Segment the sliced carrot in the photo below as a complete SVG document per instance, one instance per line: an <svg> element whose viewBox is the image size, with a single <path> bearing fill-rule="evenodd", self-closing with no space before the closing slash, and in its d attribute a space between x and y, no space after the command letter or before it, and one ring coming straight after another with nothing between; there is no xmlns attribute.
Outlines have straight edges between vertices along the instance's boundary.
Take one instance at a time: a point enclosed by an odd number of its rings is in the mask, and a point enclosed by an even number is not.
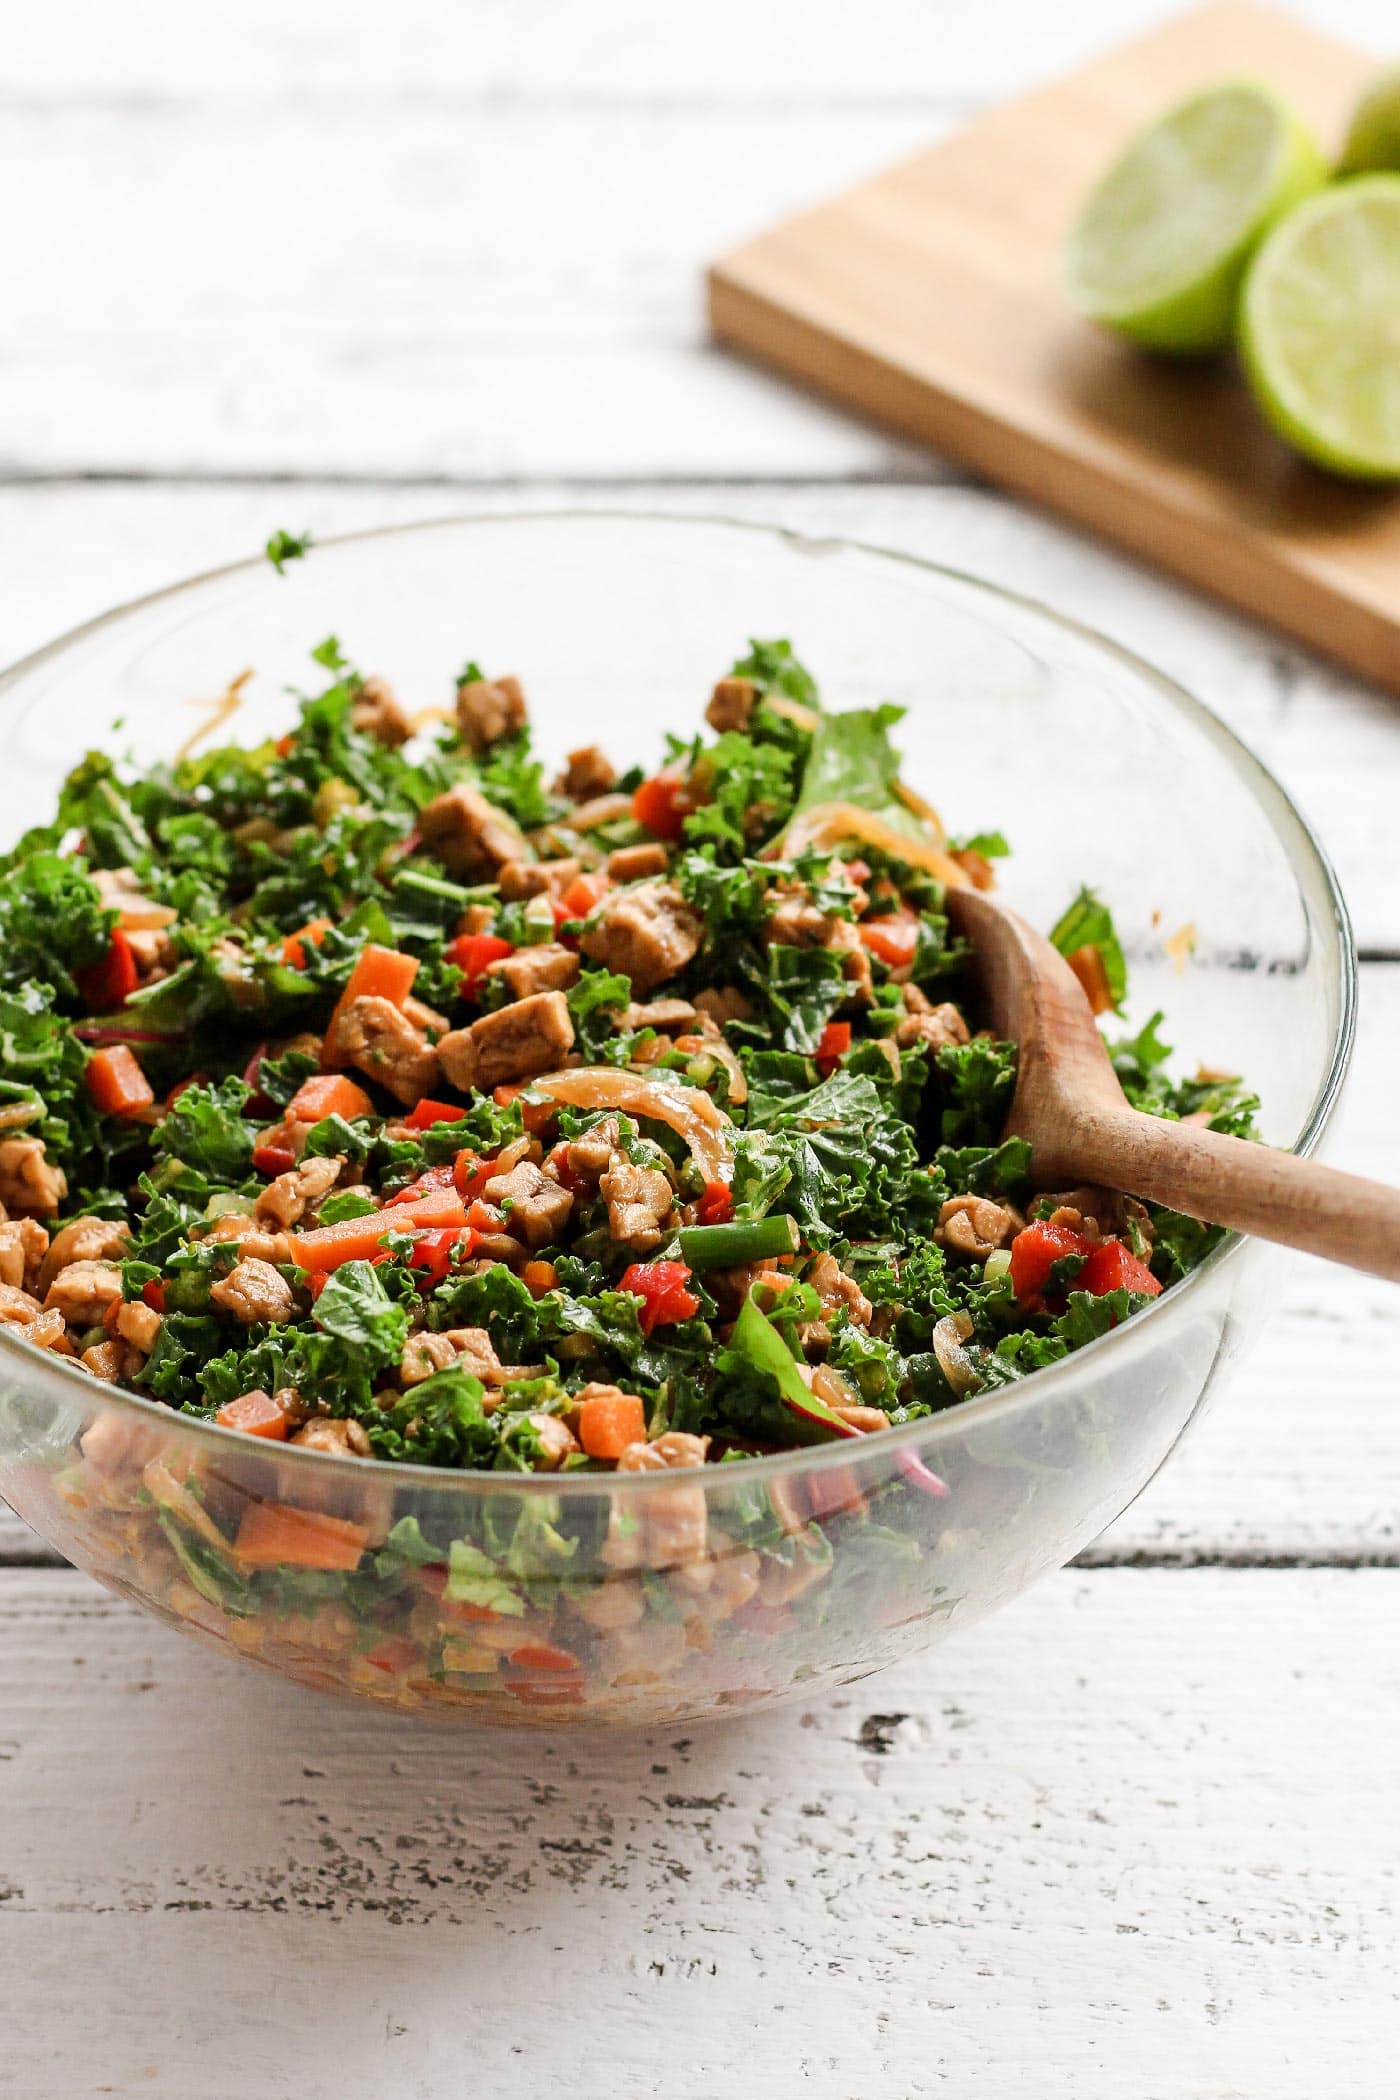
<svg viewBox="0 0 1400 2100"><path fill-rule="evenodd" d="M417 1226L427 1230L467 1225L470 1221L455 1190L443 1190L369 1214L288 1236L295 1260L306 1271L326 1272L352 1260L371 1260L380 1250L380 1242L388 1232L406 1232Z"/></svg>
<svg viewBox="0 0 1400 2100"><path fill-rule="evenodd" d="M324 1039L325 1045L332 1042L340 1018L354 1000L363 997L380 997L399 1007L408 996L420 966L417 959L401 952L370 943L362 951L355 964L350 977L333 1010ZM322 1063L324 1069L332 1068L333 1056L328 1057L323 1044Z"/></svg>
<svg viewBox="0 0 1400 2100"><path fill-rule="evenodd" d="M1068 955L1066 961L1083 988L1094 1015L1114 1010L1115 1001L1102 955L1097 945L1089 944L1077 949Z"/></svg>
<svg viewBox="0 0 1400 2100"><path fill-rule="evenodd" d="M356 1083L340 1073L320 1073L309 1078L297 1089L288 1106L288 1116L297 1121L313 1123L336 1113L349 1121L374 1114L374 1105L366 1091Z"/></svg>
<svg viewBox="0 0 1400 2100"><path fill-rule="evenodd" d="M331 919L322 917L311 920L296 931L285 937L282 948L283 961L294 968L305 969L307 964L306 943L319 947L333 924Z"/></svg>
<svg viewBox="0 0 1400 2100"><path fill-rule="evenodd" d="M125 1118L153 1105L155 1097L150 1084L129 1047L120 1044L95 1051L89 1058L85 1072L87 1088L96 1107L102 1113Z"/></svg>
<svg viewBox="0 0 1400 2100"><path fill-rule="evenodd" d="M603 872L580 873L563 892L558 902L564 909L565 920L587 918L597 906L612 886L611 878Z"/></svg>
<svg viewBox="0 0 1400 2100"><path fill-rule="evenodd" d="M215 1419L219 1425L269 1440L286 1441L290 1432L287 1412L265 1391L256 1389L238 1397L218 1410Z"/></svg>
<svg viewBox="0 0 1400 2100"><path fill-rule="evenodd" d="M646 1423L644 1405L637 1395L620 1393L594 1396L583 1401L578 1414L578 1437L584 1451L589 1457L600 1460L616 1460L630 1445L645 1439Z"/></svg>
<svg viewBox="0 0 1400 2100"><path fill-rule="evenodd" d="M326 1571L352 1571L357 1567L369 1541L368 1527L346 1519L278 1504L250 1502L244 1510L234 1549L238 1558L251 1567L289 1566Z"/></svg>

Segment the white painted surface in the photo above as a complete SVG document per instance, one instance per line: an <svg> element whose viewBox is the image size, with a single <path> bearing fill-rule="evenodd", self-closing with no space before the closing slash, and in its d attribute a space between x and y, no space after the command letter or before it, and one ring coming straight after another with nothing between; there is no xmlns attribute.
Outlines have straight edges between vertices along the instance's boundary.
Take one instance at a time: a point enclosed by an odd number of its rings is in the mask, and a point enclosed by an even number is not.
<svg viewBox="0 0 1400 2100"><path fill-rule="evenodd" d="M1281 1256L1279 1318L1187 1447L1093 1552L1101 1566L1056 1578L997 1622L832 1706L673 1741L457 1739L305 1700L194 1651L66 1571L0 1570L0 2094L43 2100L105 2092L234 2100L433 2100L484 2084L507 2100L565 2077L581 2095L707 2100L742 2086L823 2100L951 2093L1009 2100L1377 2100L1393 2091L1397 2042L1394 1746L1400 1727L1400 1318L1393 1293ZM222 13L162 0L61 0L10 23L1 93L0 660L123 597L257 547L275 525L326 532L434 512L588 497L757 516L871 538L985 571L1098 624L1198 690L1278 769L1335 854L1366 951L1400 958L1400 885L1394 847L1400 713L1264 634L706 348L697 273L712 249L1161 14L1155 0L974 7L965 0L776 0L773 6L411 0L254 0ZM1364 970L1361 1053L1332 1156L1400 1179L1394 1087L1400 960ZM1395 33L1384 0L1311 0L1299 10L1383 51ZM0 1560L33 1550L0 1522Z"/></svg>
<svg viewBox="0 0 1400 2100"><path fill-rule="evenodd" d="M0 1964L24 1989L11 1992L0 2090L58 2100L103 2090L167 2100L294 2094L333 2100L490 2093L529 2100L560 2079L579 2094L710 2100L737 2090L821 2100L947 2094L998 2100L1320 2100L1384 2100L1400 2032L1395 1973L1394 1740L1400 1717L1391 1572L1118 1572L1060 1576L969 1638L827 1705L677 1738L478 1738L409 1730L245 1676L115 1605L72 1575L12 1574L0 1588Z"/></svg>

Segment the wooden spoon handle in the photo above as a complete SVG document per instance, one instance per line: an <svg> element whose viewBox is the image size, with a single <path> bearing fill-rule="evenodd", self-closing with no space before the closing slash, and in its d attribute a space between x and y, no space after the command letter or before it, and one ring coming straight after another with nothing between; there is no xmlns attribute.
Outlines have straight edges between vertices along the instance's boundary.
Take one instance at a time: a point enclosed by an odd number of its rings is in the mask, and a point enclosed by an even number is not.
<svg viewBox="0 0 1400 2100"><path fill-rule="evenodd" d="M1198 1218L1306 1251L1391 1281L1400 1282L1400 1190L1330 1168L1295 1155L1191 1125L1171 1122L1127 1108L1088 1116L1075 1135L1075 1160L1087 1179L1132 1192Z"/></svg>

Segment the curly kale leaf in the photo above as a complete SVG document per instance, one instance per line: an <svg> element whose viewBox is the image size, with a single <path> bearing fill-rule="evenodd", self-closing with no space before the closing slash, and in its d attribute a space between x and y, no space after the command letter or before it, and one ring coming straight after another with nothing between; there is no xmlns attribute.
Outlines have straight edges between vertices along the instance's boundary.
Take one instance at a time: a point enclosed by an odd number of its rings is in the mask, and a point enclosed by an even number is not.
<svg viewBox="0 0 1400 2100"><path fill-rule="evenodd" d="M77 995L72 972L98 962L106 953L117 914L103 905L100 893L81 863L52 852L38 852L8 874L0 888L0 983L9 990L33 982L49 983L65 998Z"/></svg>
<svg viewBox="0 0 1400 2100"><path fill-rule="evenodd" d="M189 1085L179 1094L153 1135L153 1149L164 1157L178 1160L213 1183L238 1184L250 1173L255 1131L243 1114L251 1090L242 1079L231 1076L221 1082Z"/></svg>

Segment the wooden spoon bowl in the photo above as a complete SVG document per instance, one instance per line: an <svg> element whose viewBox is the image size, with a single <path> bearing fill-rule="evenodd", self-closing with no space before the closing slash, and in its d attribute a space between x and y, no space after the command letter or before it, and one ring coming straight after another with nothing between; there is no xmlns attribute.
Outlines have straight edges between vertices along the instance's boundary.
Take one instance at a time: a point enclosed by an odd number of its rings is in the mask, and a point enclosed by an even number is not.
<svg viewBox="0 0 1400 2100"><path fill-rule="evenodd" d="M1400 1191L1263 1145L1134 1109L1125 1098L1082 986L1062 956L1029 924L983 891L949 888L946 906L953 927L973 945L993 1029L1018 1045L1018 1079L1005 1132L1031 1142L1034 1183L1046 1190L1090 1182L1145 1198L1212 1223L1294 1247L1400 1283Z"/></svg>

